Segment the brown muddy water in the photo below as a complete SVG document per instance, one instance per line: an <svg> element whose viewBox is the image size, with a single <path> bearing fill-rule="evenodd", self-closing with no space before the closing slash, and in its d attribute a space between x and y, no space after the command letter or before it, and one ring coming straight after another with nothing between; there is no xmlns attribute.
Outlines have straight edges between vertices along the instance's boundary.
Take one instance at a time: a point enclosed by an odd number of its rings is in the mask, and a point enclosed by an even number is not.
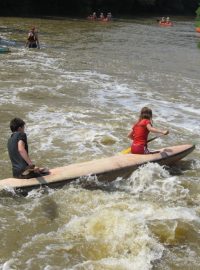
<svg viewBox="0 0 200 270"><path fill-rule="evenodd" d="M200 35L194 32L194 20L187 18L174 18L174 27L162 28L156 24L156 18L140 18L132 20L116 20L110 23L90 22L85 20L4 18L0 17L1 46L10 46L11 54L0 54L0 120L1 130L0 153L0 179L11 177L11 167L6 148L7 140L10 135L9 122L15 116L25 119L31 157L39 165L53 167L110 156L129 146L129 141L126 136L141 108L146 105L152 108L154 116L154 125L160 128L164 127L170 130L170 134L154 141L150 146L154 149L166 146L191 143L196 144L196 150L170 170L155 164L148 164L133 172L129 179L117 179L111 183L99 183L97 179L78 180L59 190L36 190L23 197L10 190L1 191L0 196L0 269L55 270L67 269L80 270L158 270L199 269L200 261L200 194L200 160L200 124L200 81L199 74L200 52L199 47ZM33 24L38 29L41 49L30 50L24 48L27 32Z"/></svg>

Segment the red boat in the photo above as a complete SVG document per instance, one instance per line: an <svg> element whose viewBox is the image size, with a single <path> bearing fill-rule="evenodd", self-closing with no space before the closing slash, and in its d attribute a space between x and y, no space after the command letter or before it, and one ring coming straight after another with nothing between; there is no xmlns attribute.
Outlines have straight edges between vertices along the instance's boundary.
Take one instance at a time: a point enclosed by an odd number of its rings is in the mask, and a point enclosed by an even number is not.
<svg viewBox="0 0 200 270"><path fill-rule="evenodd" d="M173 23L171 21L167 22L161 22L160 20L159 25L162 26L166 27L173 26Z"/></svg>
<svg viewBox="0 0 200 270"><path fill-rule="evenodd" d="M196 27L196 32L200 33L200 27Z"/></svg>

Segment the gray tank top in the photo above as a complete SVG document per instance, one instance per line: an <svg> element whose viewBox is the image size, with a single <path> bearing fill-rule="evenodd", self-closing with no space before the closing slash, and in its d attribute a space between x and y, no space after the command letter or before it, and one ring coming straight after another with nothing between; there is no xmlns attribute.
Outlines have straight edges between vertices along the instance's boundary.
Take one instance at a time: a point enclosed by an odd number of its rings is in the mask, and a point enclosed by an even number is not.
<svg viewBox="0 0 200 270"><path fill-rule="evenodd" d="M8 144L7 144L9 156L11 161L12 165L13 176L18 178L28 165L26 161L22 158L18 150L18 143L21 139L24 142L26 151L27 151L28 154L28 146L26 133L16 132L14 132L8 140Z"/></svg>

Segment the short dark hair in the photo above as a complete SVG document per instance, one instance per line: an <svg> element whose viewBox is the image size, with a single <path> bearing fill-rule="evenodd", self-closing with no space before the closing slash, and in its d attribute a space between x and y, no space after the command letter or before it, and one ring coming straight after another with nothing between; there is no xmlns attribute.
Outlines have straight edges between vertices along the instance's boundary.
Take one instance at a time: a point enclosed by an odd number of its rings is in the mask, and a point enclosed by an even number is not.
<svg viewBox="0 0 200 270"><path fill-rule="evenodd" d="M25 123L22 119L18 118L15 118L11 120L10 123L10 128L12 132L13 132L17 131L20 126L21 128L24 127Z"/></svg>
<svg viewBox="0 0 200 270"><path fill-rule="evenodd" d="M147 107L143 107L141 110L139 120L145 119L149 119L149 121L152 117L152 110L151 109Z"/></svg>

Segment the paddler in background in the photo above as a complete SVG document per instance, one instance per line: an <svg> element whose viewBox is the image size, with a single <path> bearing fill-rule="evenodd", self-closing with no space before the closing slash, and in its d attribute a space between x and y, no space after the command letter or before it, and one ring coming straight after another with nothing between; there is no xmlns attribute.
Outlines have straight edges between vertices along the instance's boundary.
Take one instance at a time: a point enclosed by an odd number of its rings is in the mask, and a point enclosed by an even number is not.
<svg viewBox="0 0 200 270"><path fill-rule="evenodd" d="M162 17L161 20L158 20L159 24L165 24L166 22L166 18L164 17Z"/></svg>
<svg viewBox="0 0 200 270"><path fill-rule="evenodd" d="M151 109L147 107L143 107L140 113L139 119L138 119L137 123L133 126L131 130L128 134L128 138L129 138L133 141L131 147L131 153L136 154L147 154L152 153L148 150L147 146L148 136L149 132L157 133L162 135L166 135L170 132L167 130L160 130L156 128L153 127L152 122L152 111Z"/></svg>
<svg viewBox="0 0 200 270"><path fill-rule="evenodd" d="M99 20L103 21L105 18L103 12L101 12L100 15Z"/></svg>
<svg viewBox="0 0 200 270"><path fill-rule="evenodd" d="M171 24L173 22L171 22L169 17L167 17L166 20L166 24Z"/></svg>
<svg viewBox="0 0 200 270"><path fill-rule="evenodd" d="M8 140L7 146L9 155L12 165L13 177L23 179L27 179L35 177L40 177L40 176L48 174L48 169L43 168L39 168L35 166L29 156L28 151L28 146L27 137L25 131L25 123L22 119L18 118L15 118L11 120L10 124L10 128L12 132L11 136Z"/></svg>
<svg viewBox="0 0 200 270"><path fill-rule="evenodd" d="M112 16L111 12L108 12L107 15L107 19L109 22L112 18Z"/></svg>
<svg viewBox="0 0 200 270"><path fill-rule="evenodd" d="M32 48L36 48L40 49L38 34L35 28L36 27L32 27L28 34L28 37L26 42L25 47Z"/></svg>

